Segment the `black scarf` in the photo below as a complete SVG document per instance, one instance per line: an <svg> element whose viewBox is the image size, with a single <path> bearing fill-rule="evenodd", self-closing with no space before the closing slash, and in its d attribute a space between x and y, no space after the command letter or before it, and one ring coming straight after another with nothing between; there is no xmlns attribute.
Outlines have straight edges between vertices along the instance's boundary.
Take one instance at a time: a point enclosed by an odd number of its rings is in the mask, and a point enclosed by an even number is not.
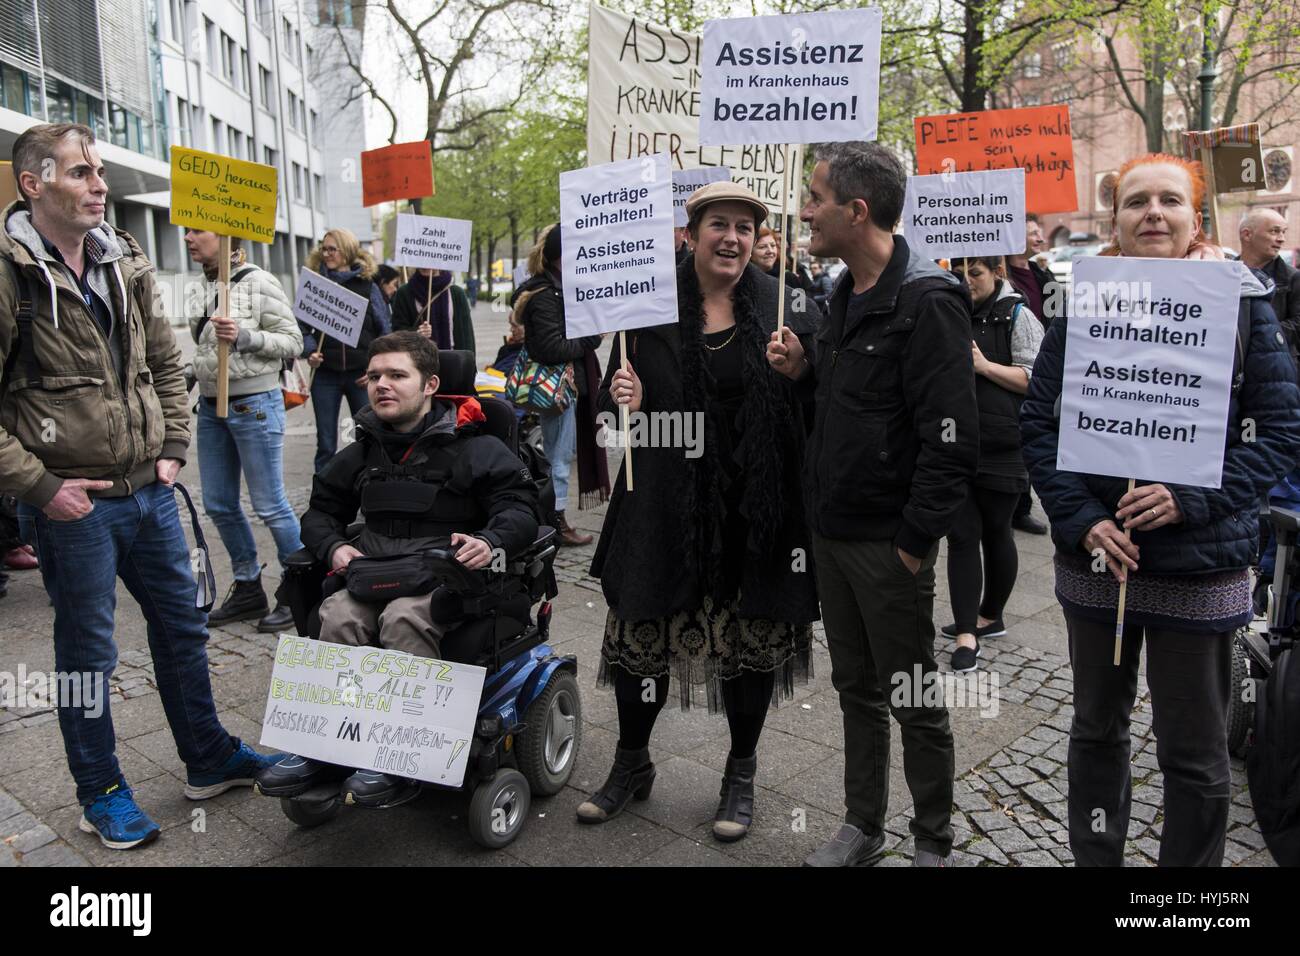
<svg viewBox="0 0 1300 956"><path fill-rule="evenodd" d="M748 522L747 552L759 561L768 556L784 517L785 456L794 453L790 440L792 424L788 392L764 358L770 333L761 317L756 285L747 269L733 292L733 310L742 357L745 394L735 458L745 477L739 512ZM683 508L696 519L687 523L691 540L685 543L699 564L707 593L721 597L723 546L723 471L716 457L719 446L714 423L707 412L714 384L705 353L700 290L693 260L688 258L678 270L682 384L685 412L705 412L704 454L695 459L686 459L689 476Z"/></svg>

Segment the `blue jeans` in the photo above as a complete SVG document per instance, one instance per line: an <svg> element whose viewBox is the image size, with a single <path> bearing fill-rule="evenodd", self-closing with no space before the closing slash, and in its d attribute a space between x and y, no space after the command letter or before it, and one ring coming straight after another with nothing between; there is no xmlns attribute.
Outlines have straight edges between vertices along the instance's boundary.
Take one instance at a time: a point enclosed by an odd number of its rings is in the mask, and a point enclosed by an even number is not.
<svg viewBox="0 0 1300 956"><path fill-rule="evenodd" d="M114 637L115 585L119 576L144 615L159 694L180 756L189 770L202 771L219 767L233 754L236 744L217 718L208 671L206 613L195 606L196 583L191 571L190 547L179 523L176 499L171 488L156 482L127 497L95 499L93 511L76 521L54 521L27 504L20 504L19 519L23 539L37 548L44 583L54 606L55 665L57 673L101 675L105 691L118 658ZM101 714L59 701L58 716L69 766L77 787L77 800L84 806L114 783L125 783L115 753L115 736L106 692Z"/></svg>
<svg viewBox="0 0 1300 956"><path fill-rule="evenodd" d="M571 464L576 451L576 403L571 403L560 414L544 414L540 418L544 449L551 468L551 475L555 496L555 507L557 512L564 512L567 507L568 488Z"/></svg>
<svg viewBox="0 0 1300 956"><path fill-rule="evenodd" d="M320 367L316 370L311 387L311 400L314 410L317 438L317 450L314 461L314 471L319 472L336 453L338 446L338 416L345 394L352 416L369 405L367 387L354 384L361 373L339 372Z"/></svg>
<svg viewBox="0 0 1300 956"><path fill-rule="evenodd" d="M198 430L198 456L205 512L212 519L231 558L235 580L250 581L261 577L253 533L240 501L240 474L247 480L253 510L272 532L282 569L288 555L301 548L299 522L288 501L284 488L282 461L286 412L280 389L230 399L227 419L217 418L214 401L204 398L199 401Z"/></svg>

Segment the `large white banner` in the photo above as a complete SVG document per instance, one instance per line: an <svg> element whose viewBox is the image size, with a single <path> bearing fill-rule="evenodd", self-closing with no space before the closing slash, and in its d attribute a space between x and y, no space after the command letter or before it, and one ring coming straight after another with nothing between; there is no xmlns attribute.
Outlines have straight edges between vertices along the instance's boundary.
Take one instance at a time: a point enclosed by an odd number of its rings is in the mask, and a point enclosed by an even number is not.
<svg viewBox="0 0 1300 956"><path fill-rule="evenodd" d="M667 151L674 169L712 166L729 168L733 179L754 191L775 212L780 212L784 156L779 145L743 145L701 146L699 141L700 95L700 35L682 32L593 4L590 8L589 33L587 160L589 166Z"/></svg>
<svg viewBox="0 0 1300 956"><path fill-rule="evenodd" d="M463 783L486 671L478 666L441 661L369 646L358 648L283 634L278 645L264 717L261 743L279 750L356 769L369 769L454 787Z"/></svg>
<svg viewBox="0 0 1300 956"><path fill-rule="evenodd" d="M1025 246L1025 171L1018 167L1013 169L914 176L908 177L901 232L906 236L908 247L921 257L933 259L1023 254Z"/></svg>
<svg viewBox="0 0 1300 956"><path fill-rule="evenodd" d="M1235 344L1240 284L1239 263L1114 257L1075 259L1061 396L1057 468L1062 470L1215 488L1220 487Z"/></svg>
<svg viewBox="0 0 1300 956"><path fill-rule="evenodd" d="M671 166L666 153L560 173L560 212L566 335L571 339L608 332L677 322L677 310Z"/></svg>
<svg viewBox="0 0 1300 956"><path fill-rule="evenodd" d="M306 267L301 267L295 296L294 315L298 320L353 347L359 340L369 305L368 299L324 278Z"/></svg>
<svg viewBox="0 0 1300 956"><path fill-rule="evenodd" d="M701 59L700 140L702 144L742 143L773 144L876 140L882 17L879 7L858 9L705 21Z"/></svg>
<svg viewBox="0 0 1300 956"><path fill-rule="evenodd" d="M395 240L394 265L455 271L465 271L469 269L472 221L466 220L398 213Z"/></svg>

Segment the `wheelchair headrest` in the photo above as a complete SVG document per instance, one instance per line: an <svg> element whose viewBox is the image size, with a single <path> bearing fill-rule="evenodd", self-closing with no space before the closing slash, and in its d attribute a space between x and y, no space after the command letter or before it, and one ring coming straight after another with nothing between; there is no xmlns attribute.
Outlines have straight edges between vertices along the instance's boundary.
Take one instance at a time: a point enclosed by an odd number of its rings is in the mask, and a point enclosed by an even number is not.
<svg viewBox="0 0 1300 956"><path fill-rule="evenodd" d="M475 395L475 386L476 370L474 353L466 350L440 350L438 354L439 360L439 393L447 395Z"/></svg>

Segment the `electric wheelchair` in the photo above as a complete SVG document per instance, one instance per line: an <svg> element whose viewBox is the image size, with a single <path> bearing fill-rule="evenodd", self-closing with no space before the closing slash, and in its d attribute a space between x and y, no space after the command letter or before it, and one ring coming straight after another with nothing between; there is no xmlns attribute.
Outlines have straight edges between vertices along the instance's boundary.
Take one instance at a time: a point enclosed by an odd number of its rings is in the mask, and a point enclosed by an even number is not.
<svg viewBox="0 0 1300 956"><path fill-rule="evenodd" d="M551 625L551 599L558 593L553 569L557 532L543 525L533 546L510 558L505 572L467 569L447 550L426 551L437 585L431 595L436 620L451 626L440 641L442 659L481 666L487 670L464 781L459 789L422 781L423 788L471 792L468 822L471 837L482 846L495 849L511 843L525 825L532 797L558 794L572 775L581 741L581 708L575 656L558 654L547 644ZM298 635L320 637L319 605L337 586L324 565L304 548L290 557L279 597L291 608ZM554 505L548 467L536 446L520 440L514 406L497 397L478 395L486 420L483 429L520 456L538 483L542 516L551 515ZM339 783L321 785L295 797L280 797L283 814L300 827L313 827L333 819L340 807ZM474 395L475 370L472 352L440 351L440 395ZM360 523L348 531L360 533Z"/></svg>

